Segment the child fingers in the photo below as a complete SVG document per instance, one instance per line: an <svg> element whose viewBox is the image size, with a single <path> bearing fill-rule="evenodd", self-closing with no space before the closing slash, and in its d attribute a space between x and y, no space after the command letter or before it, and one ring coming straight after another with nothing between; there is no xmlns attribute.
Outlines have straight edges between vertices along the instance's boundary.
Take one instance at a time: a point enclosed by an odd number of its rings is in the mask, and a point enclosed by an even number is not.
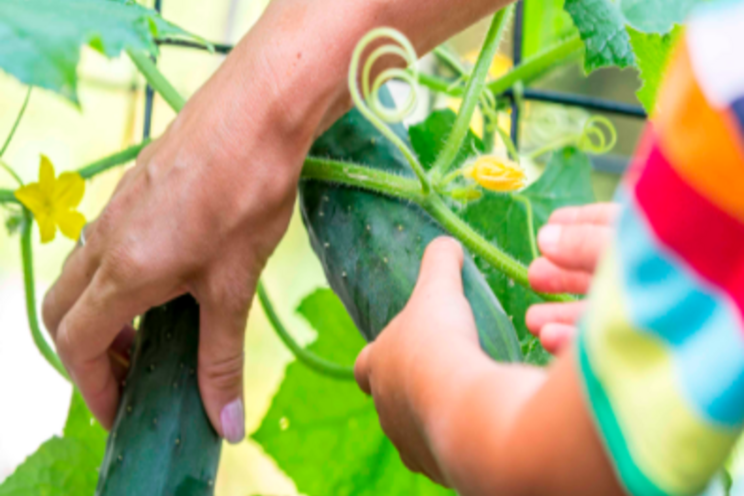
<svg viewBox="0 0 744 496"><path fill-rule="evenodd" d="M584 313L587 304L584 300L570 303L548 303L532 305L528 310L526 316L526 326L533 334L538 335L543 327L552 323L575 325Z"/></svg>
<svg viewBox="0 0 744 496"><path fill-rule="evenodd" d="M557 265L565 269L593 272L605 247L609 242L613 233L613 228L582 224L578 225L570 225L548 224L542 228L538 234L538 244L543 255Z"/></svg>
<svg viewBox="0 0 744 496"><path fill-rule="evenodd" d="M462 269L464 261L464 255L462 247L455 239L448 237L440 237L433 240L426 249L422 261L420 273L414 294L431 290L463 293L462 277Z"/></svg>
<svg viewBox="0 0 744 496"><path fill-rule="evenodd" d="M541 330L539 336L542 345L549 353L556 354L558 353L573 340L577 333L577 328L571 325L556 323L552 323L544 326Z"/></svg>
<svg viewBox="0 0 744 496"><path fill-rule="evenodd" d="M546 258L542 257L536 260L530 265L528 275L531 287L536 291L547 293L566 293L585 294L588 290L591 283L592 276L589 272L566 270L560 267Z"/></svg>
<svg viewBox="0 0 744 496"><path fill-rule="evenodd" d="M362 391L367 395L371 395L371 387L369 374L370 372L370 356L372 352L372 348L373 344L369 344L359 353L354 366L354 375L357 383Z"/></svg>
<svg viewBox="0 0 744 496"><path fill-rule="evenodd" d="M616 203L609 203L598 203L575 207L566 207L558 209L552 213L548 221L549 224L561 224L565 225L574 224L587 224L604 226L608 226L613 224L620 212L620 205Z"/></svg>

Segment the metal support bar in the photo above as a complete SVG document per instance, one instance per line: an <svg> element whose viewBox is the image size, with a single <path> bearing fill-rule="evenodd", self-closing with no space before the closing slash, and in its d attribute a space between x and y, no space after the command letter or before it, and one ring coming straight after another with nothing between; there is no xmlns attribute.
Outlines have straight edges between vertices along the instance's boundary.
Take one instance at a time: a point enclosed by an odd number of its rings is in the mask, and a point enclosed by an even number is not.
<svg viewBox="0 0 744 496"><path fill-rule="evenodd" d="M642 106L630 104L599 98L547 90L525 88L522 93L522 97L527 100L537 101L560 104L568 106L582 107L591 110L644 119L648 116ZM512 90L508 90L502 95L509 98L513 98L513 94Z"/></svg>
<svg viewBox="0 0 744 496"><path fill-rule="evenodd" d="M523 41L523 29L524 7L523 0L518 0L515 7L514 27L513 36L513 68L518 66L522 63ZM520 114L519 101L512 96L511 115L511 128L510 133L512 141L517 148L519 148L519 126Z"/></svg>

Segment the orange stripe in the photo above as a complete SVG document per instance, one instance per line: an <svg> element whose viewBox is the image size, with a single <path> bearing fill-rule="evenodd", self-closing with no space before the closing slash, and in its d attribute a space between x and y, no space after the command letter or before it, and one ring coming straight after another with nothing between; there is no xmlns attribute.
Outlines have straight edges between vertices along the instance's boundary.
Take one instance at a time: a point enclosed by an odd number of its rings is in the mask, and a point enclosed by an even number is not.
<svg viewBox="0 0 744 496"><path fill-rule="evenodd" d="M654 119L656 129L660 138L660 147L675 169L692 187L721 209L744 223L744 148L739 134L739 128L730 110L717 111L709 105L695 79L686 43L680 43L673 63L669 66L659 102L658 111Z"/></svg>

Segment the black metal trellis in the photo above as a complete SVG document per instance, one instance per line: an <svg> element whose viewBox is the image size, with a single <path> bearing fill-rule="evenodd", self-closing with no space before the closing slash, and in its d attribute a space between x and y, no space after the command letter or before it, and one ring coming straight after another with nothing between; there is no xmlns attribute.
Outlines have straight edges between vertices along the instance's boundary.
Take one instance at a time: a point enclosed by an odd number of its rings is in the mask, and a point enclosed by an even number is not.
<svg viewBox="0 0 744 496"><path fill-rule="evenodd" d="M584 108L590 110L634 118L646 119L647 115L645 111L641 106L619 102L607 99L562 92L529 88L522 88L519 95L522 99ZM513 56L514 66L520 65L522 58L524 10L523 0L518 0L516 4L513 37ZM520 112L519 103L515 97L514 90L510 89L502 95L512 99L511 136L514 142L518 144ZM144 138L150 138L153 108L153 89L148 85L146 91L144 125ZM158 44L194 49L207 50L204 46L198 43L185 40L161 40ZM235 46L228 44L212 44L214 52L227 55ZM155 8L159 13L162 9L162 0L155 0Z"/></svg>

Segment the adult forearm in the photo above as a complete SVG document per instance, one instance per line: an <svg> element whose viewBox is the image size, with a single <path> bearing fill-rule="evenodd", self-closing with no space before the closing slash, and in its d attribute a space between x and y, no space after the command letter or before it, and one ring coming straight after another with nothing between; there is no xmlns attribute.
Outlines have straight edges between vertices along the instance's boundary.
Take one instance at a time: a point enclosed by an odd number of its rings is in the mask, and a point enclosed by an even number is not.
<svg viewBox="0 0 744 496"><path fill-rule="evenodd" d="M346 82L352 51L359 40L371 29L381 26L389 26L398 29L411 39L418 53L422 55L458 32L506 4L506 0L356 0L274 0L260 21L239 45L230 58L238 73L247 78L253 77L263 69L272 79L266 83L274 86L281 101L278 110L291 128L301 129L303 134L313 134L326 127L347 110L351 105ZM261 51L264 67L255 68L255 51Z"/></svg>

